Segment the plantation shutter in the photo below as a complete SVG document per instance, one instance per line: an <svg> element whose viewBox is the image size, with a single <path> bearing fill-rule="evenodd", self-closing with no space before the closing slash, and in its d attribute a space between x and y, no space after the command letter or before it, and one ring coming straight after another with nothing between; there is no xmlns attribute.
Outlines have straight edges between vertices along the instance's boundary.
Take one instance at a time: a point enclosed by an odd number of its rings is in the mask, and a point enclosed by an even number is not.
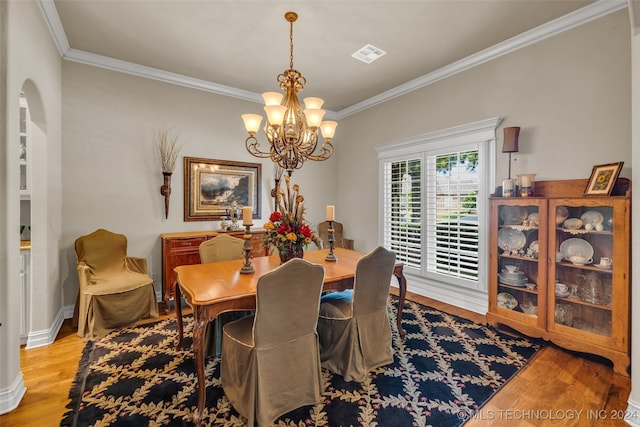
<svg viewBox="0 0 640 427"><path fill-rule="evenodd" d="M384 247L395 252L397 261L402 262L409 267L421 268L422 264L421 236L422 220L422 192L421 159L416 158L407 160L390 160L384 162L383 183L383 243Z"/></svg>
<svg viewBox="0 0 640 427"><path fill-rule="evenodd" d="M477 146L472 143L473 148L468 150L434 154L428 153L426 163L426 194L425 198L426 208L426 268L428 273L444 274L449 277L478 282L479 246L478 209L477 200L479 189L479 177L476 169L478 154Z"/></svg>

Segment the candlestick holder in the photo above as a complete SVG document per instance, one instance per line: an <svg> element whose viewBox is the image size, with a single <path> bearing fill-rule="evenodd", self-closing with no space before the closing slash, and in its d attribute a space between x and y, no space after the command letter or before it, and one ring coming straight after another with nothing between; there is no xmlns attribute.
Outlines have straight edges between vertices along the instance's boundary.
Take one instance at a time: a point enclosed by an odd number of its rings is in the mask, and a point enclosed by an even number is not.
<svg viewBox="0 0 640 427"><path fill-rule="evenodd" d="M252 247L251 241L252 237L250 230L253 224L245 224L245 234L243 235L244 243L243 251L244 253L245 262L240 271L240 273L245 274L250 274L255 272L254 268L250 262Z"/></svg>
<svg viewBox="0 0 640 427"><path fill-rule="evenodd" d="M335 254L334 253L334 244L335 240L334 233L335 232L334 225L334 221L330 220L329 221L328 230L329 252L325 258L325 261L332 262L336 262L337 258Z"/></svg>

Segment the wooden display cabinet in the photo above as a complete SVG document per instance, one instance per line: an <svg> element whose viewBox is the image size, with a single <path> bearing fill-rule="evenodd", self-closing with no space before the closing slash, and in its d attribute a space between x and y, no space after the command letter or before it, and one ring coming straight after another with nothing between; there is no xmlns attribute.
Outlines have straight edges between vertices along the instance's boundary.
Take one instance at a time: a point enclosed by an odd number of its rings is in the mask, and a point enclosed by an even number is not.
<svg viewBox="0 0 640 427"><path fill-rule="evenodd" d="M168 313L170 308L170 301L174 296L174 285L176 278L174 268L181 265L191 265L200 263L199 247L201 243L214 237L220 234L227 234L242 239L244 235L244 230L237 230L224 232L220 231L180 232L174 233L164 233L160 235L162 243L162 278L163 300L165 307L165 313ZM264 256L268 254L267 249L262 247L263 231L262 229L251 230L252 257Z"/></svg>
<svg viewBox="0 0 640 427"><path fill-rule="evenodd" d="M588 180L547 181L535 182L535 197L515 198L491 197L489 295L488 321L495 326L506 325L529 336L543 338L567 349L599 355L612 361L615 372L628 376L630 360L629 326L630 318L630 180L619 178L611 196L583 196ZM507 266L515 266L516 273L506 271ZM525 283L536 283L534 290L527 287ZM532 221L537 215L537 225ZM537 254L531 249L537 247Z"/></svg>

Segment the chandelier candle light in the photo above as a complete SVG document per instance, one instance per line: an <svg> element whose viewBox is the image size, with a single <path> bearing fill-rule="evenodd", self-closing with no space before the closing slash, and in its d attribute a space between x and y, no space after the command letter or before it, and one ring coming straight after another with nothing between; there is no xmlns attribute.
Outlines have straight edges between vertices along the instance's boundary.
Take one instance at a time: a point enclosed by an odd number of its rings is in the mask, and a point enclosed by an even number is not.
<svg viewBox="0 0 640 427"><path fill-rule="evenodd" d="M335 206L331 205L327 205L326 210L326 220L329 222L328 229L329 252L325 258L325 261L332 262L336 262L337 258L334 252L334 246L335 238L334 234L335 230L334 228L335 212Z"/></svg>
<svg viewBox="0 0 640 427"><path fill-rule="evenodd" d="M287 12L284 16L290 24L290 68L278 76L277 80L284 95L278 92L267 92L262 95L265 104L264 109L267 115L267 122L264 129L269 145L266 150L262 150L256 136L263 117L257 114L243 114L242 118L249 135L245 142L247 150L255 157L264 158L269 158L285 170L290 177L294 169L300 169L306 160L321 161L326 160L331 157L333 150L332 139L334 135L337 123L333 121L322 121L326 112L320 108L324 102L321 98L311 97L304 98L304 111L297 96L298 92L303 90L306 80L301 73L293 68L293 24L299 16L294 12ZM323 143L318 154L314 154L318 145L319 131L324 139ZM284 105L281 104L284 97Z"/></svg>
<svg viewBox="0 0 640 427"><path fill-rule="evenodd" d="M245 262L240 271L240 273L245 274L250 274L255 272L254 268L250 262L252 247L251 240L252 236L250 230L253 224L252 222L253 210L253 206L246 206L242 208L242 214L243 224L245 227L245 234L243 235L244 243L243 251L245 260Z"/></svg>

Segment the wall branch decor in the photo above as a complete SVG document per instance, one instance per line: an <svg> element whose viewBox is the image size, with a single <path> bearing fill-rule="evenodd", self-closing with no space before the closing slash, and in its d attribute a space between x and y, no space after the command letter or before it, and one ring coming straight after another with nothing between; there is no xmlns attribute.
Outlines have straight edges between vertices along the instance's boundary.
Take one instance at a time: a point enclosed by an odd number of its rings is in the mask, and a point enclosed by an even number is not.
<svg viewBox="0 0 640 427"><path fill-rule="evenodd" d="M156 141L159 151L163 177L163 184L160 188L160 192L164 197L164 205L165 219L168 218L170 194L171 194L171 177L174 170L176 161L181 147L177 145L179 133L166 129L161 129L156 131Z"/></svg>

